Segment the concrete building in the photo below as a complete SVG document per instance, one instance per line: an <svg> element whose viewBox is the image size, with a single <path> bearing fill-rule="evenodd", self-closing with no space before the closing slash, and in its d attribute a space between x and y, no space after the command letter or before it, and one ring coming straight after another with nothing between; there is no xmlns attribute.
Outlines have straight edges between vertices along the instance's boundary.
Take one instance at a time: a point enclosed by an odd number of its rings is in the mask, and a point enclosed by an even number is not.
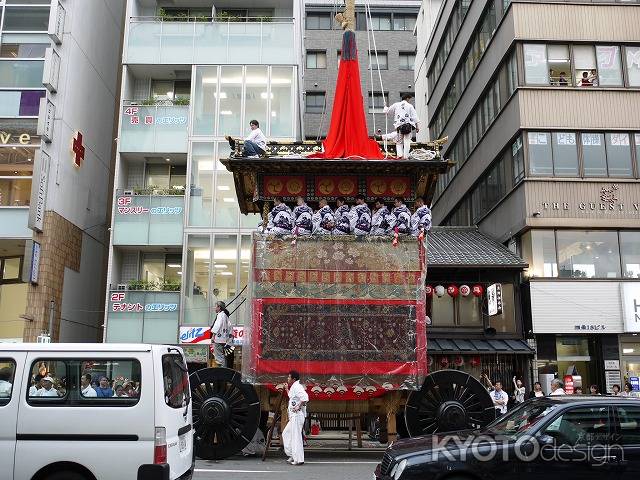
<svg viewBox="0 0 640 480"><path fill-rule="evenodd" d="M124 0L32 0L0 2L0 326L0 342L35 341L38 335L50 330L54 341L96 341L101 336L104 299L104 274L108 249L107 227L110 213L115 107L118 91L119 56L123 27Z"/></svg>
<svg viewBox="0 0 640 480"><path fill-rule="evenodd" d="M189 2L130 0L127 4L119 128L107 288L105 342L130 342L177 343L180 329L206 327L212 324L216 300L229 301L239 296L228 310L241 306L230 318L233 323L242 325L248 311L243 290L248 281L251 237L261 218L240 215L232 176L217 160L230 154L230 147L224 136L246 137L251 119L257 119L269 140L295 140L302 135L300 102L303 2L295 0L215 1L194 0ZM206 361L206 345L187 348L190 361Z"/></svg>
<svg viewBox="0 0 640 480"><path fill-rule="evenodd" d="M356 2L356 40L358 46L362 89L367 115L367 124L371 133L378 128L392 130L392 121L386 121L382 112L383 104L382 89L385 96L387 105L399 101L401 92L415 92L413 71L415 60L416 42L414 28L421 1L409 0L396 0L392 1L370 0L373 35L368 40L364 2ZM304 61L305 68L304 79L304 122L306 139L325 138L329 126L342 39L343 30L334 20L335 13L342 10L332 0L305 0ZM377 49L377 62L373 41L374 36ZM380 64L380 77L377 73Z"/></svg>
<svg viewBox="0 0 640 480"><path fill-rule="evenodd" d="M428 90L417 93L428 97L430 138L449 136L444 154L458 163L439 184L433 206L434 222L441 225L478 225L480 230L521 255L529 265L524 281L529 293L530 318L525 328L531 341L537 344L536 374L547 383L555 374L611 391L612 384L627 381L637 384L640 373L640 282L640 33L640 1L444 1L425 55Z"/></svg>

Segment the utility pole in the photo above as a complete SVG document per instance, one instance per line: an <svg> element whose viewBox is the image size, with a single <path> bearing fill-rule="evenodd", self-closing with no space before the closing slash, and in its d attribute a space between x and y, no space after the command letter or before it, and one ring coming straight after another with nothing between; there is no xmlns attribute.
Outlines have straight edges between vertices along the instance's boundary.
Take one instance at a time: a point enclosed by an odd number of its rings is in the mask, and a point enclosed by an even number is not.
<svg viewBox="0 0 640 480"><path fill-rule="evenodd" d="M53 326L55 310L55 302L53 298L50 302L49 313L49 327L48 331L51 343L53 340Z"/></svg>

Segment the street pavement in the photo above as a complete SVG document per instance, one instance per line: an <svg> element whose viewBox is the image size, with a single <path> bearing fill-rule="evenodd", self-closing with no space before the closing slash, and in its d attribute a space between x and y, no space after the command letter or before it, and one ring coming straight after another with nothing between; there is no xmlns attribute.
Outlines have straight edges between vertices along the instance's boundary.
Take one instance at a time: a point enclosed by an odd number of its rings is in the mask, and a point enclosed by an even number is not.
<svg viewBox="0 0 640 480"><path fill-rule="evenodd" d="M286 463L286 458L273 451L263 463L260 458L236 456L218 462L202 460L196 460L194 480L224 479L243 480L273 480L285 479L290 480L371 480L372 475L384 452L380 450L374 452L340 451L305 451L305 464L300 466L292 466Z"/></svg>

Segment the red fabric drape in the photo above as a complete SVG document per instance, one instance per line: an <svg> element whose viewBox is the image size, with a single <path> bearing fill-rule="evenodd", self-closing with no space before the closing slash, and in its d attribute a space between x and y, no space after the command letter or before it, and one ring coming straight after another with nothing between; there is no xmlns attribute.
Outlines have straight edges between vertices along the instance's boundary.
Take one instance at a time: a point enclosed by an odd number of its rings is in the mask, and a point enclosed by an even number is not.
<svg viewBox="0 0 640 480"><path fill-rule="evenodd" d="M323 143L324 152L309 156L315 158L335 158L360 157L367 159L382 159L383 155L378 144L368 137L367 127L360 81L359 67L357 58L354 32L346 31L343 35L343 41L342 58L340 62L330 125L327 137Z"/></svg>

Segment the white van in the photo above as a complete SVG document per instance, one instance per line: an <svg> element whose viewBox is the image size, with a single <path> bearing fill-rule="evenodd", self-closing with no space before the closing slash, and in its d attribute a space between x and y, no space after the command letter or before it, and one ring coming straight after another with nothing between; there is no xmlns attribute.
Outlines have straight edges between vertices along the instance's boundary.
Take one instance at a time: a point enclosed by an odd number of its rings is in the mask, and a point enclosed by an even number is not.
<svg viewBox="0 0 640 480"><path fill-rule="evenodd" d="M194 464L192 419L189 380L182 349L173 346L130 344L0 344L0 480L186 480L192 477Z"/></svg>

